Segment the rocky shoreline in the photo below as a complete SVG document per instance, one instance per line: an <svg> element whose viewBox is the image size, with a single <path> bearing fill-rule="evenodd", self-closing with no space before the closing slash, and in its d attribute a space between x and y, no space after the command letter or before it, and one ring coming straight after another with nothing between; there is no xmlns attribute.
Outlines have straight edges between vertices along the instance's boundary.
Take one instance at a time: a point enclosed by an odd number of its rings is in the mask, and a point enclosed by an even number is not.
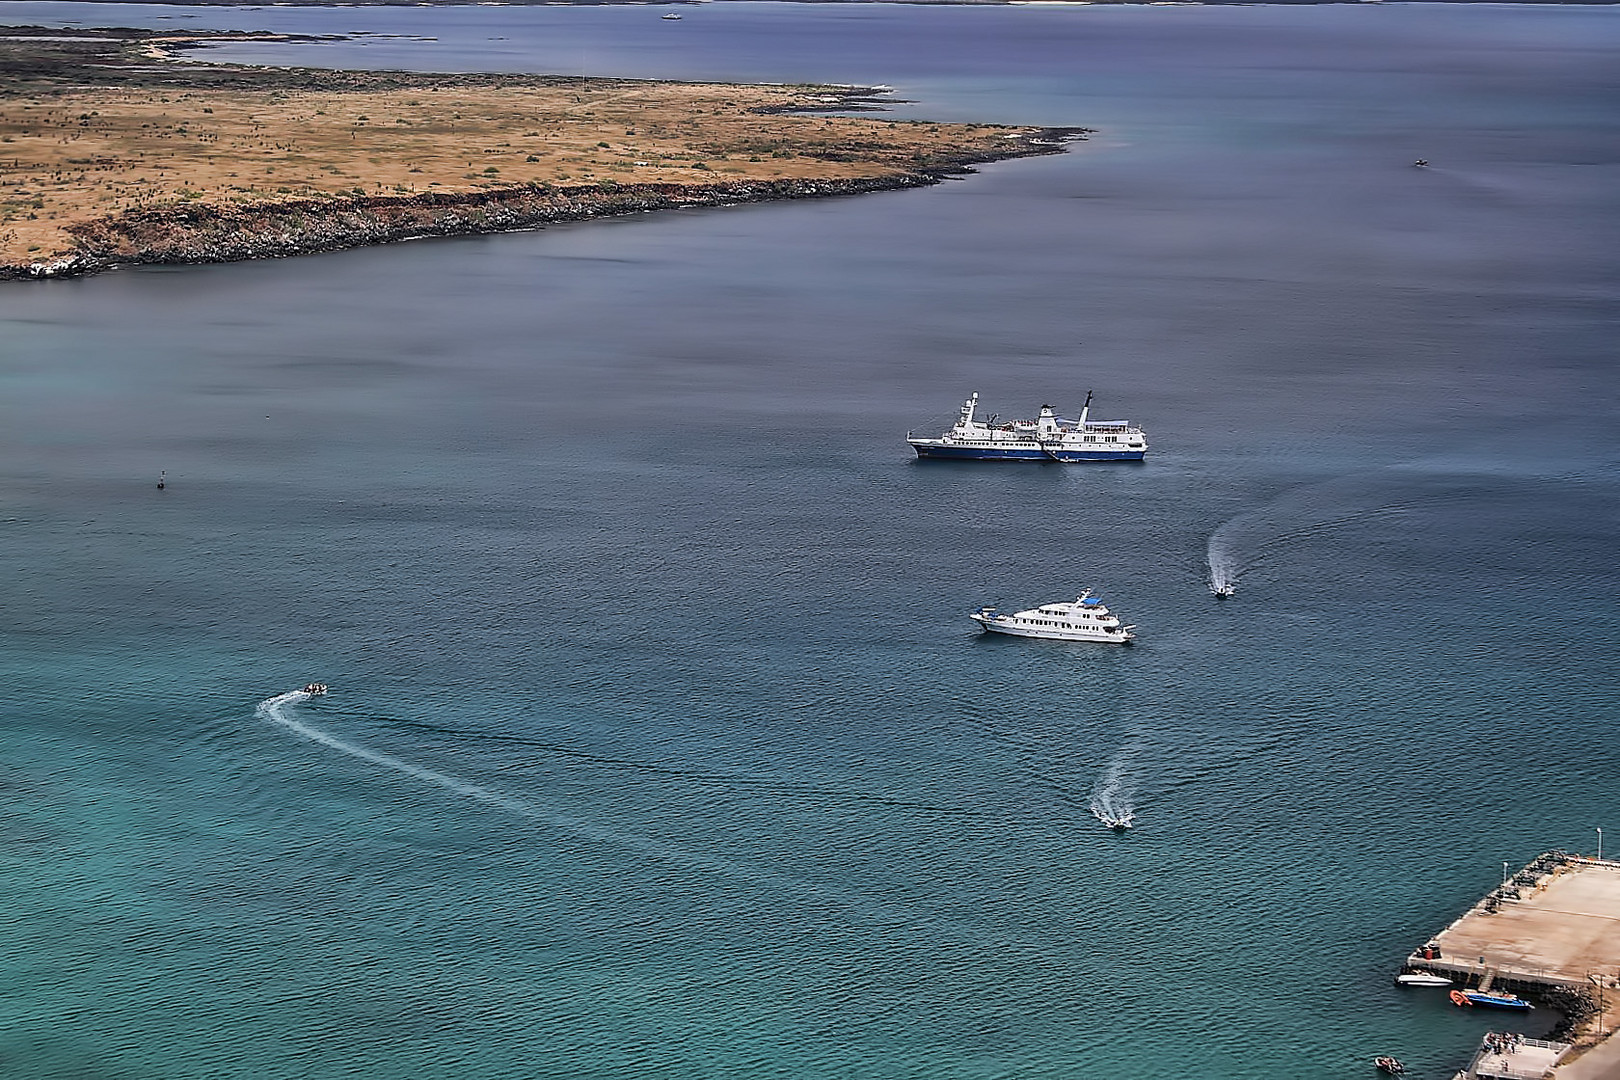
<svg viewBox="0 0 1620 1080"><path fill-rule="evenodd" d="M650 183L559 186L534 184L473 192L434 192L409 195L339 196L223 205L192 203L126 212L76 224L69 229L77 242L74 252L49 262L0 266L0 281L84 276L117 267L146 264L203 264L296 256L438 236L471 235L530 229L552 224L660 210L843 196L932 185L984 161L1062 152L1064 141L1085 137L1078 129L1050 129L1010 142L1002 154L952 162L949 166L886 176L831 179L746 180L698 184Z"/></svg>
<svg viewBox="0 0 1620 1080"><path fill-rule="evenodd" d="M1059 152L1086 130L877 120L864 116L896 103L887 86L690 83L569 76L274 68L210 63L205 47L223 40L288 38L256 31L166 33L123 28L88 29L69 35L43 27L6 27L0 38L0 68L12 74L0 95L0 281L80 276L127 265L211 263L294 256L426 237L490 233L655 210L837 196L929 185L988 161Z"/></svg>

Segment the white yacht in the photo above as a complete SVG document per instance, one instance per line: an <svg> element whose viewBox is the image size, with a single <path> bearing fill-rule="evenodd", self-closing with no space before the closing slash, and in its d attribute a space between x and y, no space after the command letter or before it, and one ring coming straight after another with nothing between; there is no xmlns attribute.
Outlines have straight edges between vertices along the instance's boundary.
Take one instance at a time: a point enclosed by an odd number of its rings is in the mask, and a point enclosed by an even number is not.
<svg viewBox="0 0 1620 1080"><path fill-rule="evenodd" d="M1051 405L1042 405L1037 419L1000 423L994 414L988 423L974 419L979 400L976 392L961 406L957 423L937 438L920 437L908 432L907 440L921 459L1026 461L1064 463L1144 460L1148 445L1144 431L1125 420L1094 421L1088 416L1092 395L1089 391L1078 420L1060 419Z"/></svg>
<svg viewBox="0 0 1620 1080"><path fill-rule="evenodd" d="M1126 644L1135 639L1134 626L1121 624L1119 619L1098 599L1092 598L1089 589L1072 602L1057 602L1010 614L999 613L994 607L984 607L969 616L988 631L1018 636L1064 640L1108 642Z"/></svg>

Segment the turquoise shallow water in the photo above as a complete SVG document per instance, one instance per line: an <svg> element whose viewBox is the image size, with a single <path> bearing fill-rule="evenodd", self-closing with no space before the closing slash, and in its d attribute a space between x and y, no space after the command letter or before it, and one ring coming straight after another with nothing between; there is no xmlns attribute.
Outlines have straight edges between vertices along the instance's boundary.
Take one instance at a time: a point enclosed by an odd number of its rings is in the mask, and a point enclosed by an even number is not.
<svg viewBox="0 0 1620 1080"><path fill-rule="evenodd" d="M51 5L60 18L432 33L439 43L321 45L328 62L457 67L563 68L562 51L602 73L892 82L916 115L1095 125L1100 133L1065 156L991 165L964 182L858 199L685 213L251 265L125 272L0 290L0 616L12 692L0 699L6 895L0 1064L25 1077L1224 1077L1365 1075L1372 1053L1398 1052L1418 1075L1450 1075L1486 1027L1503 1024L1388 985L1400 958L1519 864L1550 846L1586 849L1617 808L1615 563L1616 16L1609 9L1413 8L1025 10L704 6L671 30L650 9L195 10ZM1140 468L924 467L910 460L902 433L942 427L969 390L1006 416L1094 389L1101 411L1142 422L1155 448ZM986 601L1024 606L1093 586L1141 628L1130 650L985 638L964 615ZM1087 809L1111 775L1139 828L1114 836ZM1211 555L1236 568L1238 595L1218 604L1204 585ZM313 678L333 684L323 699L275 699Z"/></svg>

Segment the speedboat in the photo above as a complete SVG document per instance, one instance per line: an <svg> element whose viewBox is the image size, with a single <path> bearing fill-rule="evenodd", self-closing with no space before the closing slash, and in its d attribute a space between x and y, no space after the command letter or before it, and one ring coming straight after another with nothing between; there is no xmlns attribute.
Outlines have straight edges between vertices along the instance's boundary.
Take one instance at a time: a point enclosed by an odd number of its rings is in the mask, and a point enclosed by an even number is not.
<svg viewBox="0 0 1620 1080"><path fill-rule="evenodd" d="M1447 977L1426 971L1413 971L1400 974L1395 979L1396 985L1416 987L1440 987L1452 985L1452 980Z"/></svg>
<svg viewBox="0 0 1620 1080"><path fill-rule="evenodd" d="M1212 585L1212 592L1218 598L1229 598L1235 594L1235 585L1228 583L1221 583L1223 584Z"/></svg>
<svg viewBox="0 0 1620 1080"><path fill-rule="evenodd" d="M1037 419L998 423L994 414L988 423L975 419L979 395L975 392L961 407L956 424L937 438L918 437L908 432L907 440L921 459L1025 461L1063 463L1143 460L1148 446L1144 431L1125 420L1101 421L1088 419L1092 393L1088 394L1078 420L1059 419L1051 405L1042 405Z"/></svg>
<svg viewBox="0 0 1620 1080"><path fill-rule="evenodd" d="M1518 1011L1531 1011L1535 1006L1513 994L1502 991L1452 990L1449 995L1452 1002L1460 1007L1475 1006L1497 1008Z"/></svg>
<svg viewBox="0 0 1620 1080"><path fill-rule="evenodd" d="M1389 1075L1404 1075L1405 1067L1403 1063L1391 1056L1384 1055L1373 1058L1373 1065L1382 1072Z"/></svg>
<svg viewBox="0 0 1620 1080"><path fill-rule="evenodd" d="M670 12L661 16L662 19L667 21L680 20L682 17L679 13Z"/></svg>
<svg viewBox="0 0 1620 1080"><path fill-rule="evenodd" d="M1429 163L1427 159L1418 159L1414 161L1414 167L1425 168L1429 166Z"/></svg>
<svg viewBox="0 0 1620 1080"><path fill-rule="evenodd" d="M1095 817L1109 828L1117 832L1124 832L1129 830L1134 822L1134 812L1132 811L1119 816L1111 816L1101 812L1093 811Z"/></svg>
<svg viewBox="0 0 1620 1080"><path fill-rule="evenodd" d="M323 683L312 682L302 687L301 692L312 696L317 696L327 693L328 689L327 684Z"/></svg>
<svg viewBox="0 0 1620 1080"><path fill-rule="evenodd" d="M1087 590L1073 602L1057 602L1010 614L1000 614L994 606L986 606L968 615L988 631L1016 636L1064 640L1109 642L1125 644L1134 640L1134 626L1125 625Z"/></svg>

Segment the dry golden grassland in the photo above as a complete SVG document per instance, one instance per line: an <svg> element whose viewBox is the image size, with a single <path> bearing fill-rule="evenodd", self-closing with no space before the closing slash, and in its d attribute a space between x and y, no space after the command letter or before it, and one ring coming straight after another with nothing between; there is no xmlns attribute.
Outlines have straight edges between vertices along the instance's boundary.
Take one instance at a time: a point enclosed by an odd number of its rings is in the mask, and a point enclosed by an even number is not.
<svg viewBox="0 0 1620 1080"><path fill-rule="evenodd" d="M944 169L962 161L1014 156L1014 142L1036 134L1030 129L980 125L944 125L760 110L802 109L830 102L828 88L675 83L601 79L504 79L377 89L302 89L288 85L285 71L272 86L22 85L0 90L0 264L43 262L72 253L75 243L66 226L128 212L188 202L217 205L329 196L376 196L489 191L521 185L668 182L695 184L750 179L875 177Z"/></svg>

